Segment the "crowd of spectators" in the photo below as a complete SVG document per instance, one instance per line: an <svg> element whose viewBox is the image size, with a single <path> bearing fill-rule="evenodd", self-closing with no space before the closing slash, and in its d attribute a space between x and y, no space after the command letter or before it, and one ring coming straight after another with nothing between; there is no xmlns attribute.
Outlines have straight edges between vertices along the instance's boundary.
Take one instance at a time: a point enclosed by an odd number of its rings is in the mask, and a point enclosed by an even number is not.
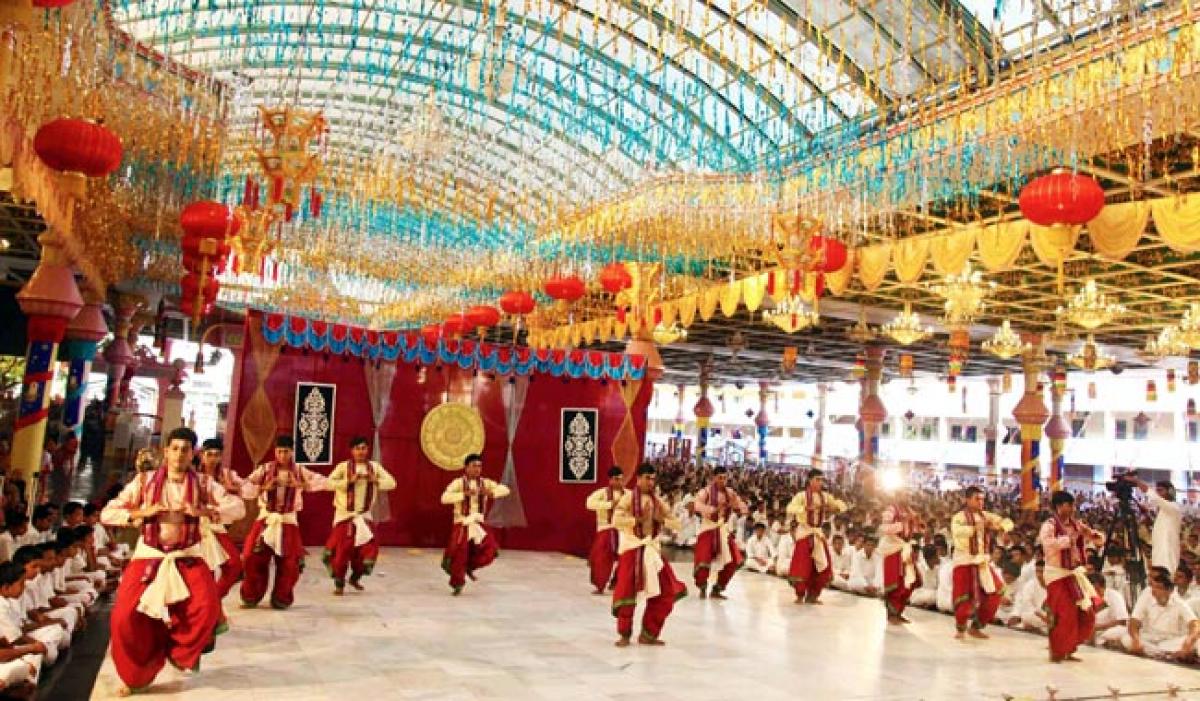
<svg viewBox="0 0 1200 701"><path fill-rule="evenodd" d="M1098 610L1094 644L1195 664L1195 635L1200 629L1200 583L1194 583L1193 572L1200 573L1200 516L1194 504L1180 504L1182 519L1178 563L1173 570L1152 566L1151 547L1156 511L1149 500L1135 496L1131 509L1138 533L1138 543L1131 543L1126 528L1115 527L1109 547L1088 549L1088 575L1105 603ZM990 557L1007 585L997 620L1011 627L1044 634L1048 623L1038 530L1048 515L1049 494L1042 494L1041 510L1022 510L1018 484L956 477L954 490L946 490L929 474L916 473L889 487L907 490L909 507L917 512L925 529L914 537L922 586L913 594L912 605L952 614L951 518L963 507L961 489L973 485L985 490L988 510L1013 520L1015 528L997 539ZM833 553L833 587L864 596L879 596L882 591L882 560L876 549L876 531L890 492L876 487L872 474L842 468L828 471L825 489L851 505L848 511L832 518L825 528ZM732 526L747 557L746 569L786 577L794 548L793 529L785 509L792 497L803 488L805 469L728 468L727 484L749 504L749 513L735 517ZM689 507L697 492L709 483L714 465L698 466L695 462L667 458L657 460L659 488L682 527L663 536L675 547L690 548L695 542L700 520ZM1119 500L1101 486L1097 491L1074 492L1079 518L1105 534L1119 520Z"/></svg>

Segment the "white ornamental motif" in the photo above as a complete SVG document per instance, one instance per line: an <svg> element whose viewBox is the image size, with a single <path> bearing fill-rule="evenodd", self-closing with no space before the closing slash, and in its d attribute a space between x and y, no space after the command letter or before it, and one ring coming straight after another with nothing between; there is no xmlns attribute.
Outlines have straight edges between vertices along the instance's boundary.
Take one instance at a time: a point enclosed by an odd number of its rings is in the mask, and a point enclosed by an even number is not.
<svg viewBox="0 0 1200 701"><path fill-rule="evenodd" d="M583 479L587 474L591 466L595 447L591 434L590 424L582 413L576 413L568 426L568 435L564 441L564 448L567 458L567 467L577 480Z"/></svg>
<svg viewBox="0 0 1200 701"><path fill-rule="evenodd" d="M298 428L301 438L302 449L310 462L314 462L320 458L330 427L329 420L326 414L326 403L322 394L315 386L304 399L303 412L299 420Z"/></svg>

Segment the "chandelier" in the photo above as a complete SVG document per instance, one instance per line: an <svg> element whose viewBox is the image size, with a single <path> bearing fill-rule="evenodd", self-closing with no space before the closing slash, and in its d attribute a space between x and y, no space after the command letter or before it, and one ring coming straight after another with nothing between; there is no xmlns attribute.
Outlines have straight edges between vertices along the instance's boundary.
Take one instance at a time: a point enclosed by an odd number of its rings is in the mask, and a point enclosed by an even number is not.
<svg viewBox="0 0 1200 701"><path fill-rule="evenodd" d="M1068 328L1064 319L1061 315L1056 318L1054 331L1046 336L1044 340L1044 348L1065 352L1079 342L1079 336Z"/></svg>
<svg viewBox="0 0 1200 701"><path fill-rule="evenodd" d="M1167 328L1174 328L1177 342L1190 349L1200 349L1200 302L1192 302L1177 326ZM1183 356L1187 353L1175 353Z"/></svg>
<svg viewBox="0 0 1200 701"><path fill-rule="evenodd" d="M414 159L424 161L436 160L444 156L449 150L449 130L446 124L444 114L436 99L436 94L431 92L429 96L416 107L411 116L412 121L400 132L400 144Z"/></svg>
<svg viewBox="0 0 1200 701"><path fill-rule="evenodd" d="M1108 368L1115 364L1115 359L1101 350L1095 342L1093 336L1089 335L1079 351L1067 356L1067 361L1072 365L1088 372Z"/></svg>
<svg viewBox="0 0 1200 701"><path fill-rule="evenodd" d="M1175 326L1167 326L1155 337L1148 338L1143 348L1138 353L1139 357L1147 362L1154 363L1170 356L1179 356L1188 357L1191 348L1184 340L1179 328Z"/></svg>
<svg viewBox="0 0 1200 701"><path fill-rule="evenodd" d="M909 345L925 339L933 334L933 330L930 326L921 327L920 316L912 311L911 302L906 302L903 311L890 321L886 323L880 328L881 332L888 336L901 345Z"/></svg>
<svg viewBox="0 0 1200 701"><path fill-rule="evenodd" d="M1073 323L1085 329L1092 330L1109 323L1115 318L1125 313L1126 309L1123 305L1109 300L1107 295L1100 293L1093 279L1088 279L1080 290L1068 300L1066 308L1060 307L1056 310L1056 314L1063 316Z"/></svg>
<svg viewBox="0 0 1200 701"><path fill-rule="evenodd" d="M1032 344L1022 341L1019 335L1013 331L1008 320L1004 320L1001 326L991 338L982 342L981 347L984 351L1002 359L1009 359L1019 354L1032 350Z"/></svg>
<svg viewBox="0 0 1200 701"><path fill-rule="evenodd" d="M669 326L665 326L660 322L655 327L652 332L652 338L656 344L663 345L667 345L682 340L686 340L688 335L687 330L681 326L677 322Z"/></svg>
<svg viewBox="0 0 1200 701"><path fill-rule="evenodd" d="M876 339L878 334L867 324L866 317L865 307L860 304L857 323L847 331L846 335L851 340L860 343L866 344Z"/></svg>
<svg viewBox="0 0 1200 701"><path fill-rule="evenodd" d="M762 315L764 322L772 324L787 333L793 333L818 324L819 320L819 315L816 311L809 309L799 295L790 295L775 303L774 309L762 311Z"/></svg>
<svg viewBox="0 0 1200 701"><path fill-rule="evenodd" d="M960 274L948 276L942 283L930 285L929 290L944 300L945 322L950 326L968 326L983 307L985 299L994 291L996 284L990 281L984 282L981 271L973 270L968 263Z"/></svg>

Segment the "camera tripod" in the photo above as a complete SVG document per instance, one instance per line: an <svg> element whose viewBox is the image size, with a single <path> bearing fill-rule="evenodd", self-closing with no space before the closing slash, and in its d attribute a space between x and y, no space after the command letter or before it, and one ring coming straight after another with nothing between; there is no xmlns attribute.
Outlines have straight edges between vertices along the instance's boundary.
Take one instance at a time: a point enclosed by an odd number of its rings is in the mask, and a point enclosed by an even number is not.
<svg viewBox="0 0 1200 701"><path fill-rule="evenodd" d="M1116 515L1106 530L1104 548L1101 556L1102 562L1106 562L1109 555L1117 544L1114 536L1121 538L1125 546L1126 557L1124 566L1128 579L1132 596L1135 601L1145 584L1147 571L1138 531L1138 522L1131 498L1121 496L1118 500L1118 507Z"/></svg>

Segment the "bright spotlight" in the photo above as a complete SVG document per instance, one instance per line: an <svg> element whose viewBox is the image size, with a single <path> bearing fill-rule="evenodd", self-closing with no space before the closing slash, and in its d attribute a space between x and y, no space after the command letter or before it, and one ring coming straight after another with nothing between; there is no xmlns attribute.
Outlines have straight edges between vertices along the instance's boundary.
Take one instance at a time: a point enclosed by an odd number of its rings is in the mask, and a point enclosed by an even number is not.
<svg viewBox="0 0 1200 701"><path fill-rule="evenodd" d="M883 490L888 492L892 492L900 489L903 485L904 479L899 469L893 468L889 468L882 471L880 475L880 485Z"/></svg>

